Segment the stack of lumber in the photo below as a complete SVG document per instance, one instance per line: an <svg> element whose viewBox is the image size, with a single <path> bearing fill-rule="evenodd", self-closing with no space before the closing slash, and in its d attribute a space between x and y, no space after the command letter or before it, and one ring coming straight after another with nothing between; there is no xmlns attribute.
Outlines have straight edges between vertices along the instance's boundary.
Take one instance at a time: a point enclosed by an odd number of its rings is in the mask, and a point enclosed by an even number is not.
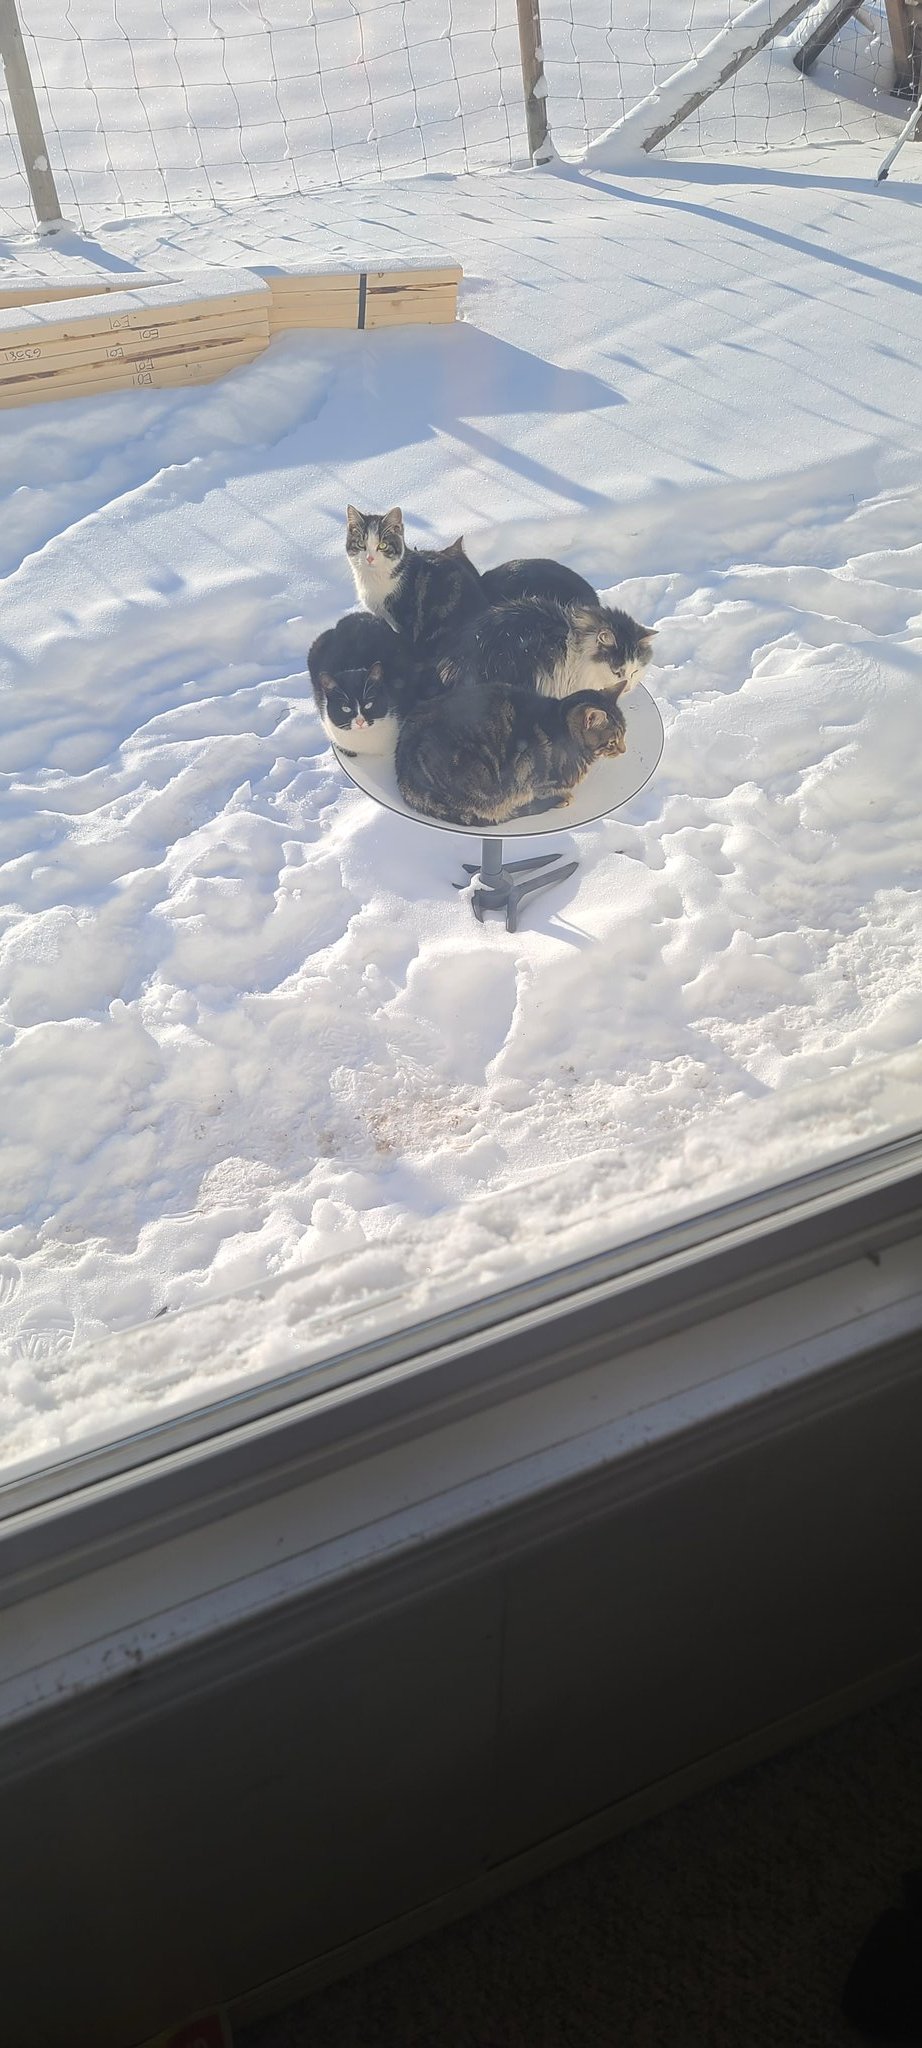
<svg viewBox="0 0 922 2048"><path fill-rule="evenodd" d="M79 282L55 281L40 275L0 284L0 409L54 399L209 382L262 354L274 334L294 329L362 329L454 321L462 269L451 261L402 253L391 258L389 268L361 268L355 259L320 258L314 267L294 273L275 269L229 273L213 269L176 279L133 276L126 281L107 272L79 273Z"/></svg>
<svg viewBox="0 0 922 2048"><path fill-rule="evenodd" d="M131 290L86 287L80 296L37 301L0 310L0 408L66 397L93 396L115 391L207 383L264 352L270 337L270 292L253 272L229 273L214 269L165 283L135 285Z"/></svg>
<svg viewBox="0 0 922 2048"><path fill-rule="evenodd" d="M266 267L259 271L271 291L270 326L273 333L303 328L338 328L359 329L450 322L456 318L458 287L462 274L460 265L403 255L386 268L358 268L354 261L345 261L340 268L322 267L293 273Z"/></svg>

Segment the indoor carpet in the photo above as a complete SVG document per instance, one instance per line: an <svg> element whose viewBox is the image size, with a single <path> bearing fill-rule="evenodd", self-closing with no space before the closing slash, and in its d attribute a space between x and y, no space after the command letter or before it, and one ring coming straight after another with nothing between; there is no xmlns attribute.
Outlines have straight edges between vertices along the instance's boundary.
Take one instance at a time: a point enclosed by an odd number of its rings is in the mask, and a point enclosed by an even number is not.
<svg viewBox="0 0 922 2048"><path fill-rule="evenodd" d="M659 1816L577 1861L300 2003L235 2034L235 2048L789 2048L856 2048L858 2038L840 2015L841 1990L857 1950L880 1912L900 1902L900 1874L922 1863L922 1691L883 1704Z"/></svg>

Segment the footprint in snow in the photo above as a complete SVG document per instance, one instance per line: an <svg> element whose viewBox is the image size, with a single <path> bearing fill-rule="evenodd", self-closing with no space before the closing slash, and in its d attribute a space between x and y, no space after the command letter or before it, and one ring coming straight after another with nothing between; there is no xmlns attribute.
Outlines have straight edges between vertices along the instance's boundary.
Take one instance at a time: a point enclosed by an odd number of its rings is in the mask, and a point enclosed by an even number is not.
<svg viewBox="0 0 922 2048"><path fill-rule="evenodd" d="M14 1297L21 1283L21 1271L17 1263L9 1258L2 1258L0 1262L0 1306L7 1304Z"/></svg>
<svg viewBox="0 0 922 2048"><path fill-rule="evenodd" d="M25 1317L14 1334L10 1349L15 1358L36 1362L64 1357L72 1346L75 1334L75 1321L67 1310L36 1309Z"/></svg>

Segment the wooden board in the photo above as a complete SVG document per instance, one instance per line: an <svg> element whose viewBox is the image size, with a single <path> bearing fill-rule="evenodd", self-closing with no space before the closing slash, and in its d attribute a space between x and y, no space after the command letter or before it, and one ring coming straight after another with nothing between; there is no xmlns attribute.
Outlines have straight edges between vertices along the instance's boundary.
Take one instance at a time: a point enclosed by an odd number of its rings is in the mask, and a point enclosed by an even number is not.
<svg viewBox="0 0 922 2048"><path fill-rule="evenodd" d="M90 281L52 284L37 275L30 280L17 284L0 282L0 311L22 305L35 305L129 290L143 289L168 282L162 275L121 273Z"/></svg>
<svg viewBox="0 0 922 2048"><path fill-rule="evenodd" d="M98 381L104 384L107 378L142 369L165 369L200 362L211 362L241 355L254 360L264 349L247 339L214 342L197 347L192 346L163 357L141 352L129 359L115 362L82 360L40 370L31 369L14 379L8 379L2 388L9 393L21 388L49 389L76 382Z"/></svg>
<svg viewBox="0 0 922 2048"><path fill-rule="evenodd" d="M274 305L269 318L270 329L274 333L313 327L355 329L358 325L358 290L353 294L341 294L311 301L291 302L281 307Z"/></svg>
<svg viewBox="0 0 922 2048"><path fill-rule="evenodd" d="M286 295L280 298L273 294L270 303L269 318L275 322L293 320L300 324L313 313L327 313L342 320L344 324L356 324L360 297L358 280L353 280L349 290L331 291L315 291L310 293Z"/></svg>
<svg viewBox="0 0 922 2048"><path fill-rule="evenodd" d="M332 274L328 276L291 276L283 279L275 278L266 282L274 302L319 295L327 296L345 293L358 297L359 272L350 276L345 274Z"/></svg>
<svg viewBox="0 0 922 2048"><path fill-rule="evenodd" d="M442 291L437 289L412 295L406 292L369 294L366 304L365 315L365 328L393 327L410 324L444 324L453 322L456 316L456 301L453 287Z"/></svg>
<svg viewBox="0 0 922 2048"><path fill-rule="evenodd" d="M159 389L210 382L258 358L252 349L239 345L235 348L220 349L163 361L140 359L137 363L108 366L94 375L67 372L24 380L19 386L4 386L0 391L0 409L77 397L98 397L138 389Z"/></svg>
<svg viewBox="0 0 922 2048"><path fill-rule="evenodd" d="M198 302L193 311L184 306L154 308L141 307L106 315L98 311L95 304L93 312L81 317L73 302L67 302L67 313L55 320L41 320L42 311L58 311L58 307L25 309L19 312L0 312L0 349L35 342L78 340L136 331L152 341L168 334L171 329L187 327L199 319L217 319L229 322L242 314L250 314L259 309L261 300L240 295L229 301L211 300Z"/></svg>
<svg viewBox="0 0 922 2048"><path fill-rule="evenodd" d="M456 318L457 290L463 272L458 264L368 270L364 272L266 274L271 293L270 325L273 334L293 329L383 326L400 324L400 316L409 324L431 324Z"/></svg>
<svg viewBox="0 0 922 2048"><path fill-rule="evenodd" d="M399 288L422 289L434 284L449 284L457 286L463 275L460 265L446 265L427 269L371 269L349 273L289 273L282 276L266 276L266 282L274 298L309 295L316 292L328 293L343 290L357 290L360 275L365 275L369 290L382 285L389 289Z"/></svg>
<svg viewBox="0 0 922 2048"><path fill-rule="evenodd" d="M447 265L435 268L391 271L387 270L367 271L368 290L374 290L381 285L389 289L406 288L416 290L435 285L450 285L456 289L463 277L461 265Z"/></svg>
<svg viewBox="0 0 922 2048"><path fill-rule="evenodd" d="M164 357L190 347L220 342L251 341L256 350L266 347L270 338L268 321L264 309L257 313L240 315L235 318L193 321L156 331L156 339L151 340L148 330L127 330L116 336L83 335L78 339L32 341L12 347L0 348L0 385L20 375L70 364L130 360L139 355Z"/></svg>
<svg viewBox="0 0 922 2048"><path fill-rule="evenodd" d="M386 251L374 249L336 257L325 251L313 259L301 253L296 263L257 263L252 266L255 272L271 286L280 282L335 277L353 278L361 274L400 275L415 278L434 271L460 279L461 268L448 252L431 247L419 253L411 248L390 247Z"/></svg>
<svg viewBox="0 0 922 2048"><path fill-rule="evenodd" d="M222 280L221 273L211 272L161 285L106 296L104 303L73 300L0 311L0 347L14 346L29 340L78 339L85 335L117 333L127 329L143 329L153 339L155 331L196 319L231 316L263 306L268 316L270 293L254 274L235 273Z"/></svg>
<svg viewBox="0 0 922 2048"><path fill-rule="evenodd" d="M279 298L273 290L270 325L273 334L293 329L367 327L402 324L433 324L452 321L457 313L457 283L453 280L420 286L416 283L373 282L368 278L363 306L357 279L350 290L331 291L314 289L286 293Z"/></svg>

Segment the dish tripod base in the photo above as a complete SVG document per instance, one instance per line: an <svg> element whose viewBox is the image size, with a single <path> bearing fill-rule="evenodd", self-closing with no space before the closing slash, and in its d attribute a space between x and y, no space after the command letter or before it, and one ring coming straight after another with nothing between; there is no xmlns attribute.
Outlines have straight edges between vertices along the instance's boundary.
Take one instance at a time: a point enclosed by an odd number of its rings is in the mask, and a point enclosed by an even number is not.
<svg viewBox="0 0 922 2048"><path fill-rule="evenodd" d="M578 862L574 860L557 866L558 855L552 854L503 863L503 843L501 838L483 838L480 865L462 863L471 882L454 884L455 888L468 890L472 909L477 920L482 923L487 910L504 911L507 932L517 931L518 914L522 901L530 895L567 878L577 870Z"/></svg>

